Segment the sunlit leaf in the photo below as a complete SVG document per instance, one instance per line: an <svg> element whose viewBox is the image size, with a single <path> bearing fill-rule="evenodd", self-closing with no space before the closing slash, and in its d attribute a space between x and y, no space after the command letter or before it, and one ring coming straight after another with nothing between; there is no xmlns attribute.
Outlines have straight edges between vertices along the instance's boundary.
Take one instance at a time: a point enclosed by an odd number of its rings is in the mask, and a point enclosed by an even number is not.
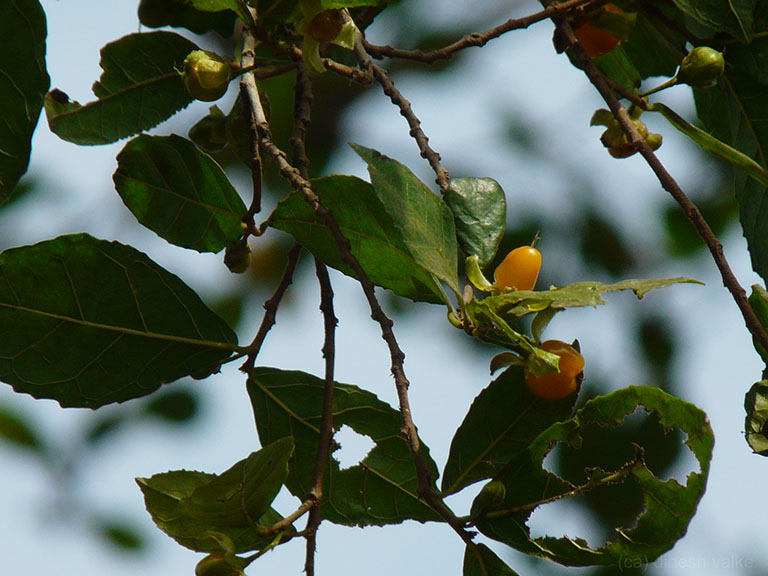
<svg viewBox="0 0 768 576"><path fill-rule="evenodd" d="M517 366L505 371L476 397L452 441L442 480L442 492L452 494L475 482L496 476L515 457L527 449L529 443L553 423L565 419L570 415L578 395L574 394L563 400L554 402L542 400L530 392L523 381L523 370Z"/></svg>
<svg viewBox="0 0 768 576"><path fill-rule="evenodd" d="M0 36L6 51L0 62L0 101L2 108L0 119L0 207L10 199L12 190L28 167L32 139L49 85L45 59L47 30L45 14L38 0L19 0L0 3Z"/></svg>
<svg viewBox="0 0 768 576"><path fill-rule="evenodd" d="M514 460L498 478L506 484L506 499L501 510L491 511L477 521L477 526L483 534L529 554L547 558L568 566L639 563L651 562L670 549L685 533L705 489L714 440L711 428L705 414L694 406L653 387L631 386L589 401L571 419L553 424L536 438L525 453ZM584 484L574 485L543 468L543 460L559 441L576 448L580 447L582 429L599 427L609 434L608 428L621 425L625 417L633 413L640 405L648 412L655 412L664 429L679 428L687 437L686 444L697 460L701 470L689 473L683 486L674 478L660 480L646 466L641 453L616 470L593 469ZM582 538L560 537L532 537L526 524L533 510L547 502L574 495L600 486L631 481L642 493L644 508L632 528L618 528L604 547L592 548Z"/></svg>
<svg viewBox="0 0 768 576"><path fill-rule="evenodd" d="M261 549L275 537L259 535L257 526L268 527L280 520L281 516L269 507L281 487L288 471L288 463L294 448L291 438L283 438L250 455L219 475L183 470L157 474L149 478L136 478L137 482L144 495L146 507L159 528L183 546L199 552L220 552L220 543L211 533L223 534L232 541L235 553Z"/></svg>
<svg viewBox="0 0 768 576"><path fill-rule="evenodd" d="M198 47L193 43L173 32L160 31L128 35L105 46L101 52L101 66L104 71L100 80L92 87L98 99L84 106L70 100L64 92L55 89L46 96L45 107L50 129L62 139L81 145L97 145L110 143L152 128L186 106L192 101L179 72L187 55Z"/></svg>
<svg viewBox="0 0 768 576"><path fill-rule="evenodd" d="M96 239L85 234L75 234L0 253L0 380L12 385L15 390L40 398L53 398L66 407L97 407L114 402L120 402L151 393L162 384L190 374L206 375L212 372L238 348L235 334L224 321L212 312L186 284L132 247Z"/></svg>
<svg viewBox="0 0 768 576"><path fill-rule="evenodd" d="M450 180L450 185L445 195L445 201L453 213L459 245L467 256L477 255L480 268L487 266L493 259L503 238L506 225L506 199L503 189L495 180L488 178L458 178Z"/></svg>
<svg viewBox="0 0 768 576"><path fill-rule="evenodd" d="M459 294L457 270L457 253L456 232L452 213L444 201L435 194L404 165L374 150L355 144L350 144L357 154L366 161L374 190L405 241L409 250L420 266L429 271Z"/></svg>
<svg viewBox="0 0 768 576"><path fill-rule="evenodd" d="M203 252L218 252L243 235L242 218L247 208L222 169L212 158L200 150L190 141L175 135L165 136L142 135L130 140L117 157L118 167L113 177L117 191L139 222L173 244Z"/></svg>
<svg viewBox="0 0 768 576"><path fill-rule="evenodd" d="M335 383L333 422L335 430L345 425L370 438L376 445L359 464L342 470L336 460L330 457L326 469L321 507L323 518L338 524L363 526L392 524L411 519L423 522L439 520L439 516L419 498L416 471L408 444L401 433L402 421L398 412L371 393L353 385ZM261 442L268 443L290 436L294 439L296 447L286 484L291 493L303 499L312 487L322 410L324 383L322 379L297 371L284 371L272 368L256 368L249 376L248 389ZM433 478L437 478L437 469L423 443L421 447Z"/></svg>
<svg viewBox="0 0 768 576"><path fill-rule="evenodd" d="M399 295L418 301L441 302L445 295L428 270L421 265L369 183L354 177L337 175L312 180L313 189L325 207L331 211L345 236L350 240L352 253L358 260L373 283L388 289ZM291 233L298 242L310 250L325 263L349 275L353 275L352 270L343 262L336 242L331 233L300 193L293 193L280 202L268 222L270 226Z"/></svg>

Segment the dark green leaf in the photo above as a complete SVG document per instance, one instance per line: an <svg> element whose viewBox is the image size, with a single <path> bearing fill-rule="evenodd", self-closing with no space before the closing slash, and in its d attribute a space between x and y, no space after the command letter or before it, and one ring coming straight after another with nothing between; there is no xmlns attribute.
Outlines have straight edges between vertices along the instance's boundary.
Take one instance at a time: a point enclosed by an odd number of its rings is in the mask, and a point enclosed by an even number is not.
<svg viewBox="0 0 768 576"><path fill-rule="evenodd" d="M270 25L281 24L289 22L294 14L299 10L299 0L251 0L253 4L257 6L257 11L260 22Z"/></svg>
<svg viewBox="0 0 768 576"><path fill-rule="evenodd" d="M768 38L754 39L750 46L729 45L726 55L726 73L713 89L694 91L699 118L711 134L752 159L765 170L768 166L768 125L765 121L768 108L768 91ZM735 193L739 208L740 219L748 245L754 270L764 278L768 278L768 219L763 212L766 204L766 186L749 177L741 170L735 173Z"/></svg>
<svg viewBox="0 0 768 576"><path fill-rule="evenodd" d="M5 251L0 256L0 378L16 390L40 398L55 398L62 406L96 408L112 402L120 402L151 393L163 383L197 372L211 373L238 348L235 335L226 323L213 313L187 285L132 247L96 239L85 234L77 234Z"/></svg>
<svg viewBox="0 0 768 576"><path fill-rule="evenodd" d="M463 576L517 576L517 573L510 568L489 548L482 544L468 543L465 550L463 569Z"/></svg>
<svg viewBox="0 0 768 576"><path fill-rule="evenodd" d="M152 28L158 28L166 26L185 28L197 34L204 34L210 31L215 31L223 37L227 38L233 35L235 20L235 14L229 11L225 11L214 13L202 12L189 5L185 0L141 0L138 10L139 19L142 25Z"/></svg>
<svg viewBox="0 0 768 576"><path fill-rule="evenodd" d="M337 175L318 179L312 181L313 189L325 207L331 211L345 236L350 240L352 252L374 284L387 288L399 295L418 301L441 302L445 296L429 272L420 265L370 184L355 177ZM293 193L280 202L268 222L270 226L291 233L298 242L310 250L325 263L349 275L353 275L351 269L343 263L335 239L300 193Z"/></svg>
<svg viewBox="0 0 768 576"><path fill-rule="evenodd" d="M527 449L530 442L553 423L565 419L570 415L577 396L574 394L563 400L555 402L542 400L530 392L524 382L522 368L515 366L505 371L476 397L452 441L442 480L442 492L452 494L477 481L496 476L512 459Z"/></svg>
<svg viewBox="0 0 768 576"><path fill-rule="evenodd" d="M374 190L398 229L418 264L446 283L458 295L457 255L456 232L452 213L443 200L435 194L404 165L374 150L351 143L352 148L366 161Z"/></svg>
<svg viewBox="0 0 768 576"><path fill-rule="evenodd" d="M439 521L439 516L418 497L418 482L409 447L400 431L402 423L398 412L369 392L352 385L336 383L333 410L334 429L346 425L359 434L369 436L376 445L360 464L341 470L337 461L330 456L326 470L321 509L323 518L338 524L366 526L398 523L411 519L421 521ZM294 438L296 448L286 485L293 495L303 499L312 487L315 458L319 439L324 381L306 373L268 368L255 368L248 380L248 389L260 438L263 444L289 436ZM434 479L438 474L427 447L422 443L422 451Z"/></svg>
<svg viewBox="0 0 768 576"><path fill-rule="evenodd" d="M247 208L221 168L212 158L197 148L192 142L175 135L165 137L142 135L130 141L117 156L118 166L113 178L118 193L140 223L171 243L202 252L218 252L243 235L242 218Z"/></svg>
<svg viewBox="0 0 768 576"><path fill-rule="evenodd" d="M144 408L144 412L148 415L170 423L179 424L186 423L195 418L199 411L199 398L190 390L172 388L168 390L152 395Z"/></svg>
<svg viewBox="0 0 768 576"><path fill-rule="evenodd" d="M504 191L495 180L488 178L459 178L450 180L450 185L445 194L445 201L453 213L459 245L467 256L477 255L480 268L487 266L493 259L503 238L506 225L506 201Z"/></svg>
<svg viewBox="0 0 768 576"><path fill-rule="evenodd" d="M37 125L45 94L50 86L45 60L47 27L45 13L37 0L18 0L13 2L0 2L0 34L6 53L0 62L0 99L3 109L0 125L0 207L10 199L12 190L28 167L32 136Z"/></svg>
<svg viewBox="0 0 768 576"><path fill-rule="evenodd" d="M99 99L84 106L70 101L65 93L55 89L45 97L45 107L50 129L62 139L81 145L107 144L152 128L192 102L179 72L187 55L198 46L175 33L159 31L129 35L107 45L101 51L101 66L104 71L100 80L94 84L93 91Z"/></svg>
<svg viewBox="0 0 768 576"><path fill-rule="evenodd" d="M749 297L749 303L754 312L764 329L768 330L768 292L761 286L756 284L752 286L752 291ZM765 362L768 363L768 351L764 350L757 340L753 340L754 346Z"/></svg>
<svg viewBox="0 0 768 576"><path fill-rule="evenodd" d="M7 406L0 405L0 442L4 441L21 448L35 452L43 452L44 446L33 425L24 414Z"/></svg>
<svg viewBox="0 0 768 576"><path fill-rule="evenodd" d="M505 510L488 512L485 518L478 519L477 526L482 533L526 553L544 557L569 566L613 564L625 565L629 562L650 563L668 550L683 536L705 489L714 440L706 415L699 409L654 387L639 387L631 386L591 400L569 420L553 424L536 438L526 453L517 458L499 477L506 485ZM686 485L679 484L675 478L663 481L653 475L639 455L615 471L593 470L585 484L576 486L544 469L542 465L545 457L559 441L579 448L582 429L618 427L625 417L633 413L639 405L649 412L655 412L664 429L678 428L687 435L686 444L698 461L701 471L688 474ZM539 505L601 486L624 482L634 483L642 492L644 507L633 528L616 529L615 537L599 548L591 548L582 538L531 537L526 523L532 512Z"/></svg>
<svg viewBox="0 0 768 576"><path fill-rule="evenodd" d="M729 34L740 41L748 43L752 38L753 13L758 0L737 0L733 1L715 0L674 0L675 4L687 15L706 27L716 32L724 32Z"/></svg>
<svg viewBox="0 0 768 576"><path fill-rule="evenodd" d="M144 495L146 507L159 528L183 546L199 552L220 552L219 542L211 536L211 532L223 534L231 540L237 553L260 549L271 542L274 536L260 536L256 526L267 527L280 520L280 515L270 508L287 475L288 465L294 446L291 438L284 438L255 452L220 475L184 470L157 474L149 478L136 478L137 482Z"/></svg>
<svg viewBox="0 0 768 576"><path fill-rule="evenodd" d="M140 552L145 546L145 542L141 533L136 529L122 520L116 519L100 519L94 527L99 534L111 545L124 551L133 552Z"/></svg>
<svg viewBox="0 0 768 576"><path fill-rule="evenodd" d="M252 15L245 0L185 0L185 2L197 10L204 12L219 12L227 10L234 12L245 23L251 25L255 25Z"/></svg>
<svg viewBox="0 0 768 576"><path fill-rule="evenodd" d="M226 129L227 117L215 104L209 108L209 114L201 119L191 127L188 133L189 138L198 146L205 151L209 153L214 153L223 150L227 145L227 133Z"/></svg>
<svg viewBox="0 0 768 576"><path fill-rule="evenodd" d="M768 456L768 381L763 380L754 384L750 389L745 396L745 409L746 413L745 424L745 433L746 441L755 453L764 456Z"/></svg>
<svg viewBox="0 0 768 576"><path fill-rule="evenodd" d="M648 14L638 13L634 28L629 41L621 43L625 54L642 78L657 76L674 76L679 65L686 53L685 47L686 39L670 19L650 10Z"/></svg>

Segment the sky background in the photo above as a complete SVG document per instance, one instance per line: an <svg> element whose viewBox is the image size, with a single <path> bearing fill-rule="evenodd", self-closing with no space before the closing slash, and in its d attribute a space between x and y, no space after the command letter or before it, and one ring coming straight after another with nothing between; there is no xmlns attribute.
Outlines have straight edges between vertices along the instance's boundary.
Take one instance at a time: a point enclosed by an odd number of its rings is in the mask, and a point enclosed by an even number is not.
<svg viewBox="0 0 768 576"><path fill-rule="evenodd" d="M556 209L564 213L584 200L622 223L622 228L647 247L660 242L659 206L670 202L640 157L614 162L599 143L599 129L588 127L591 114L602 103L578 71L551 49L551 24L546 22L496 40L459 61L451 73L421 78L404 72L393 79L412 104L432 144L453 176L489 176L498 180L508 195L508 219ZM633 319L633 307L663 307L677 326L680 345L674 372L682 397L707 411L717 439L708 487L686 537L656 563L667 574L746 574L741 567L764 566L764 524L760 507L766 461L752 454L743 437L743 395L763 369L739 314L707 253L696 259L658 262L656 276L692 276L707 286L676 286L636 301L626 294L611 296L609 306L560 314L547 331L547 338L580 341L590 374L621 386L643 377L643 367L632 362L633 343L621 328ZM86 455L75 479L76 492L88 508L125 517L152 538L146 555L133 555L104 546L80 519L56 513L56 481L31 457L0 443L0 547L10 574L190 575L201 556L179 546L153 526L133 478L181 468L221 472L259 446L242 376L233 362L216 378L184 384L199 392L207 408L193 427L175 430L144 420L126 428L110 443ZM97 237L131 244L180 277L205 298L214 298L222 284L242 282L221 265L221 255L201 255L168 245L135 222L112 187L115 158L124 143L81 149L50 134L44 116L35 135L31 171L41 191L0 212L0 248L33 243L65 233L86 231ZM437 463L445 463L452 435L477 393L488 383L488 354L456 354L460 334L446 322L443 308L421 305L413 315L397 317L395 331L405 353L414 417ZM318 574L459 574L464 549L446 526L410 524L385 528L351 529L324 524L319 534ZM106 43L139 29L135 2L42 1L48 17L48 66L52 84L82 103L93 99L90 86L100 75L98 50ZM333 271L338 328L336 380L363 385L394 406L397 402L386 349L357 284ZM318 292L313 282L300 282L259 357L259 364L322 374L322 327ZM431 185L434 179L397 111L375 87L349 107L343 122L345 137L400 160ZM435 26L466 26L466 32L539 9L533 2L476 1L468 18L465 1L412 1L413 19L431 18ZM0 402L26 414L64 449L73 443L94 415L84 410L63 410L54 402L36 400L1 386ZM682 138L656 118L648 118L649 129L665 134L659 156L686 190L695 192L711 170ZM513 116L536 128L548 155L565 159L573 174L549 169L545 160L499 153L505 121ZM531 523L534 534L586 536L584 510L559 502L536 511ZM267 555L251 567L250 574L302 574L304 544L297 541ZM722 239L731 265L745 288L758 281L739 231L733 229ZM590 279L569 255L546 253L546 229L541 244L545 265L576 281ZM153 132L158 134L179 133L207 112L207 104L197 102ZM350 149L337 154L327 172L367 176L364 165ZM391 42L409 31L391 28L385 14L368 32L373 42ZM693 109L689 91L681 87L664 93L664 101L682 113ZM262 316L257 298L239 332L242 341L250 341ZM534 572L525 556L491 545L522 575ZM356 441L342 438L342 456L354 463L363 455ZM285 515L295 508L297 501L284 492L274 506ZM459 511L467 511L474 491L449 502ZM681 481L694 464L690 457L673 472ZM250 194L246 179L237 184L246 199ZM234 86L220 106L227 110L235 91ZM573 190L574 172L586 186Z"/></svg>

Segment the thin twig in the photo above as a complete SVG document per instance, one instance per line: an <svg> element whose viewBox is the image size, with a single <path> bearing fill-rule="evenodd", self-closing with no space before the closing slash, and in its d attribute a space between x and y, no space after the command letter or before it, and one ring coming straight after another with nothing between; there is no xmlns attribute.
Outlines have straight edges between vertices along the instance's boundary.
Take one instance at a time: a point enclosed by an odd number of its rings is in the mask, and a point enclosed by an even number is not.
<svg viewBox="0 0 768 576"><path fill-rule="evenodd" d="M258 531L259 535L266 536L283 530L289 527L305 514L316 506L317 502L314 498L308 498L292 513L269 527L259 529Z"/></svg>
<svg viewBox="0 0 768 576"><path fill-rule="evenodd" d="M459 40L442 48L427 52L419 50L402 50L387 45L381 46L372 44L363 40L365 49L373 58L380 59L385 57L405 59L430 64L451 58L459 51L472 47L480 47L512 30L525 29L536 23L550 18L555 15L561 15L587 4L595 3L595 0L571 0L552 5L537 13L524 17L510 19L500 25L481 33L469 33Z"/></svg>
<svg viewBox="0 0 768 576"><path fill-rule="evenodd" d="M680 206L688 220L692 223L710 251L721 276L724 286L728 289L741 312L747 328L755 339L763 348L768 349L768 335L749 304L745 290L739 283L724 255L723 247L698 209L667 170L637 130L626 109L615 96L604 76L597 68L579 43L570 25L562 19L553 19L565 40L571 48L577 63L601 95L633 145L643 157L653 171L662 186ZM543 5L549 5L553 0L540 0Z"/></svg>
<svg viewBox="0 0 768 576"><path fill-rule="evenodd" d="M354 50L360 66L362 70L370 71L376 81L381 85L384 92L398 108L401 114L406 120L410 129L409 133L416 141L422 157L428 161L436 175L436 181L440 188L441 193L445 193L449 187L450 176L441 163L441 157L435 150L430 147L428 138L421 127L421 123L414 112L410 103L396 87L386 71L372 61L364 45L362 34L357 33Z"/></svg>
<svg viewBox="0 0 768 576"><path fill-rule="evenodd" d="M276 317L277 311L283 296L292 282L295 269L302 247L296 242L288 253L288 261L284 272L280 282L275 292L271 298L264 303L265 313L258 331L253 341L248 347L249 351L246 362L240 368L241 371L248 373L253 369L256 359L262 346L268 332L276 322Z"/></svg>
<svg viewBox="0 0 768 576"><path fill-rule="evenodd" d="M371 310L371 316L381 327L382 336L389 348L391 360L391 369L396 385L403 424L402 432L408 443L413 457L418 479L418 494L466 541L471 541L472 535L465 530L455 515L433 488L434 482L421 447L412 416L408 396L409 383L404 370L404 354L398 344L392 328L393 323L382 310L375 294L375 287L356 258L352 255L349 240L344 236L331 212L323 206L309 183L288 160L285 153L273 142L269 125L260 102L257 86L254 81L247 92L254 113L253 120L256 124L262 150L271 157L278 167L280 174L290 182L293 188L299 191L331 233L338 247L342 261L351 268L360 283Z"/></svg>
<svg viewBox="0 0 768 576"><path fill-rule="evenodd" d="M324 476L329 456L333 434L334 367L335 359L335 331L338 321L334 314L333 292L327 268L322 262L316 259L316 271L321 290L321 303L320 308L323 313L325 337L322 351L325 361L325 381L322 412L313 478L314 482L310 495L317 503L310 511L307 525L305 573L309 576L314 576L315 570L314 564L316 548L316 534L322 519L321 511L319 506L323 496L323 486Z"/></svg>
<svg viewBox="0 0 768 576"><path fill-rule="evenodd" d="M261 233L255 223L254 216L261 211L262 185L262 164L258 141L258 135L253 127L253 123L249 123L249 135L251 175L253 193L251 203L242 220L249 234L257 235ZM243 112L244 118L251 118L253 114L249 101L246 96L249 82L255 83L254 73L246 73L241 77L240 88ZM241 64L242 68L252 67L255 62L255 37L249 34L245 40L245 48L242 53Z"/></svg>

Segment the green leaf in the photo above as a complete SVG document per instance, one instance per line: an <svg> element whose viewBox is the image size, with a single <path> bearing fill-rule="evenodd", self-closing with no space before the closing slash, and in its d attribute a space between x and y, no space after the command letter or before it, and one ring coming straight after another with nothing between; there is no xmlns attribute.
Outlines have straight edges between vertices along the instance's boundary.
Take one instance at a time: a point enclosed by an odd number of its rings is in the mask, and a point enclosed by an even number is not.
<svg viewBox="0 0 768 576"><path fill-rule="evenodd" d="M312 187L324 206L331 211L345 236L350 240L352 253L358 260L373 283L388 289L399 295L418 301L438 303L444 301L444 293L429 271L421 265L387 212L371 184L351 176L336 175L312 180ZM280 202L268 221L268 225L287 232L326 264L353 277L353 271L343 262L335 239L300 193L294 192Z"/></svg>
<svg viewBox="0 0 768 576"><path fill-rule="evenodd" d="M235 14L229 11L225 11L214 13L203 12L196 9L183 0L141 0L138 10L139 19L142 25L152 28L158 28L166 26L181 27L201 35L214 30L223 37L228 38L233 35L235 20Z"/></svg>
<svg viewBox="0 0 768 576"><path fill-rule="evenodd" d="M392 524L411 519L422 522L440 520L439 516L418 497L418 480L409 447L400 431L402 423L398 412L371 393L353 385L336 383L333 403L333 422L335 430L345 425L362 435L369 436L376 445L358 465L341 470L337 461L330 456L324 479L323 498L321 506L323 518L338 524L363 526ZM297 497L304 498L312 487L325 381L307 373L262 367L251 371L247 386L261 443L268 443L291 435L297 445L285 486ZM426 446L422 443L422 451L434 479L438 473Z"/></svg>
<svg viewBox="0 0 768 576"><path fill-rule="evenodd" d="M117 156L118 166L113 178L118 193L139 222L172 244L202 252L218 252L243 235L242 216L246 213L247 208L222 169L212 158L200 150L191 142L177 135L157 136L141 135L131 140Z"/></svg>
<svg viewBox="0 0 768 576"><path fill-rule="evenodd" d="M768 424L768 381L763 380L754 384L746 394L744 403L746 412L745 423L745 437L747 442L754 452L762 456L768 456L768 427L765 425Z"/></svg>
<svg viewBox="0 0 768 576"><path fill-rule="evenodd" d="M553 424L536 438L526 453L513 461L499 478L506 484L506 499L502 510L489 512L475 523L482 533L526 553L547 558L568 566L640 563L651 562L670 549L685 533L705 489L714 440L706 415L696 407L657 388L631 386L591 400L569 420ZM576 486L543 468L543 460L559 441L579 448L582 430L588 427L618 427L625 417L633 413L639 405L648 412L655 412L664 429L678 428L687 435L686 444L698 461L701 471L689 473L684 486L674 478L664 481L654 476L639 455L615 471L593 470L585 484ZM531 537L526 523L534 509L547 502L577 494L596 487L630 481L642 491L644 508L633 527L616 529L615 535L603 547L591 548L583 539L566 537Z"/></svg>
<svg viewBox="0 0 768 576"><path fill-rule="evenodd" d="M93 527L95 531L111 545L125 552L133 553L140 552L145 548L145 541L142 534L135 528L122 519L116 518L99 518Z"/></svg>
<svg viewBox="0 0 768 576"><path fill-rule="evenodd" d="M459 245L467 256L477 255L480 268L487 266L493 259L503 238L506 225L506 198L503 190L497 182L490 178L459 178L452 179L444 197L453 214Z"/></svg>
<svg viewBox="0 0 768 576"><path fill-rule="evenodd" d="M768 291L760 285L756 284L752 286L752 292L749 297L749 303L759 320L764 329L768 330ZM768 351L764 350L757 340L753 340L753 345L764 361L768 364Z"/></svg>
<svg viewBox="0 0 768 576"><path fill-rule="evenodd" d="M715 87L707 90L694 90L698 115L709 133L753 159L764 168L768 168L768 126L765 122L765 111L768 104L766 93L768 86L768 38L756 38L749 46L729 45L726 55L726 72ZM766 200L766 187L749 177L743 172L735 172L735 193L739 208L739 215L751 256L753 269L764 278L768 278L768 218L762 217L762 209Z"/></svg>
<svg viewBox="0 0 768 576"><path fill-rule="evenodd" d="M167 472L136 480L144 496L146 507L158 527L184 547L200 552L216 552L222 550L219 542L221 533L232 541L235 553L261 549L274 539L274 535L266 536L259 535L258 526L267 527L281 520L281 516L270 508L287 475L288 463L294 448L291 438L284 438L250 455L219 475L184 470Z"/></svg>
<svg viewBox="0 0 768 576"><path fill-rule="evenodd" d="M510 568L489 548L483 544L476 544L469 542L466 546L463 567L463 576L517 576L517 573Z"/></svg>
<svg viewBox="0 0 768 576"><path fill-rule="evenodd" d="M688 122L671 109L661 103L655 103L649 110L661 113L672 125L691 139L702 149L715 155L726 161L733 167L742 171L764 187L768 187L768 170L749 157Z"/></svg>
<svg viewBox="0 0 768 576"><path fill-rule="evenodd" d="M660 279L630 279L610 284L604 284L597 282L579 282L560 287L542 291L510 291L486 298L480 303L486 308L491 309L503 316L521 317L531 313L539 312L548 308L561 309L572 307L594 307L607 303L601 296L610 292L632 290L638 299L642 299L647 292L676 284L685 283L704 284L696 280L683 277Z"/></svg>
<svg viewBox="0 0 768 576"><path fill-rule="evenodd" d="M641 84L642 76L628 57L622 45L607 53L594 59L595 64L602 73L631 90L636 89Z"/></svg>
<svg viewBox="0 0 768 576"><path fill-rule="evenodd" d="M0 62L0 101L4 107L0 121L0 207L8 201L15 186L28 167L32 136L37 125L45 94L50 86L45 60L47 27L45 13L37 0L19 0L12 2L0 2L0 36L7 52Z"/></svg>
<svg viewBox="0 0 768 576"><path fill-rule="evenodd" d="M299 0L251 0L251 4L257 6L257 12L260 22L268 25L283 24L289 22L299 10Z"/></svg>
<svg viewBox="0 0 768 576"><path fill-rule="evenodd" d="M185 57L198 46L173 32L159 31L129 35L107 45L101 51L101 66L104 71L101 78L93 87L97 100L84 106L70 101L67 95L59 90L54 90L46 96L45 107L50 129L62 139L81 145L97 145L111 143L154 127L188 105L192 99L185 87L180 73Z"/></svg>
<svg viewBox="0 0 768 576"><path fill-rule="evenodd" d="M757 4L757 0L673 0L676 6L681 9L684 13L706 27L716 32L725 32L742 42L749 43L752 38L753 13Z"/></svg>
<svg viewBox="0 0 768 576"><path fill-rule="evenodd" d="M452 213L443 200L435 194L404 165L374 150L355 144L350 145L367 164L374 190L403 237L410 251L419 265L447 284L458 295L457 255L456 232Z"/></svg>
<svg viewBox="0 0 768 576"><path fill-rule="evenodd" d="M553 423L565 419L571 414L577 395L573 394L563 400L554 402L542 400L530 392L524 382L522 368L516 366L505 371L476 397L452 441L442 480L442 492L450 495L475 482L497 476L514 457L527 450L528 445L543 431Z"/></svg>
<svg viewBox="0 0 768 576"><path fill-rule="evenodd" d="M6 442L23 449L42 454L44 451L44 445L35 428L31 421L25 415L10 407L0 404L0 442Z"/></svg>
<svg viewBox="0 0 768 576"><path fill-rule="evenodd" d="M162 384L190 374L209 375L238 348L235 333L224 321L212 312L186 284L132 247L96 239L85 234L75 234L5 251L0 258L0 380L12 385L17 392L27 393L37 398L53 398L64 407L98 407L114 402L120 402L149 394Z"/></svg>
<svg viewBox="0 0 768 576"><path fill-rule="evenodd" d="M628 41L621 44L625 54L642 78L657 76L674 76L680 63L687 52L685 49L686 39L669 16L656 11L656 7L647 13L638 13L634 28Z"/></svg>
<svg viewBox="0 0 768 576"><path fill-rule="evenodd" d="M321 0L321 4L324 10L331 9L350 8L362 6L377 6L388 3L390 0Z"/></svg>
<svg viewBox="0 0 768 576"><path fill-rule="evenodd" d="M248 25L255 26L256 24L253 19L253 16L245 0L185 0L185 2L197 10L204 12L219 12L227 10L234 12L242 21Z"/></svg>
<svg viewBox="0 0 768 576"><path fill-rule="evenodd" d="M144 414L170 424L184 424L188 423L196 417L200 410L198 396L191 390L187 390L174 387L174 388L153 394L143 408Z"/></svg>

